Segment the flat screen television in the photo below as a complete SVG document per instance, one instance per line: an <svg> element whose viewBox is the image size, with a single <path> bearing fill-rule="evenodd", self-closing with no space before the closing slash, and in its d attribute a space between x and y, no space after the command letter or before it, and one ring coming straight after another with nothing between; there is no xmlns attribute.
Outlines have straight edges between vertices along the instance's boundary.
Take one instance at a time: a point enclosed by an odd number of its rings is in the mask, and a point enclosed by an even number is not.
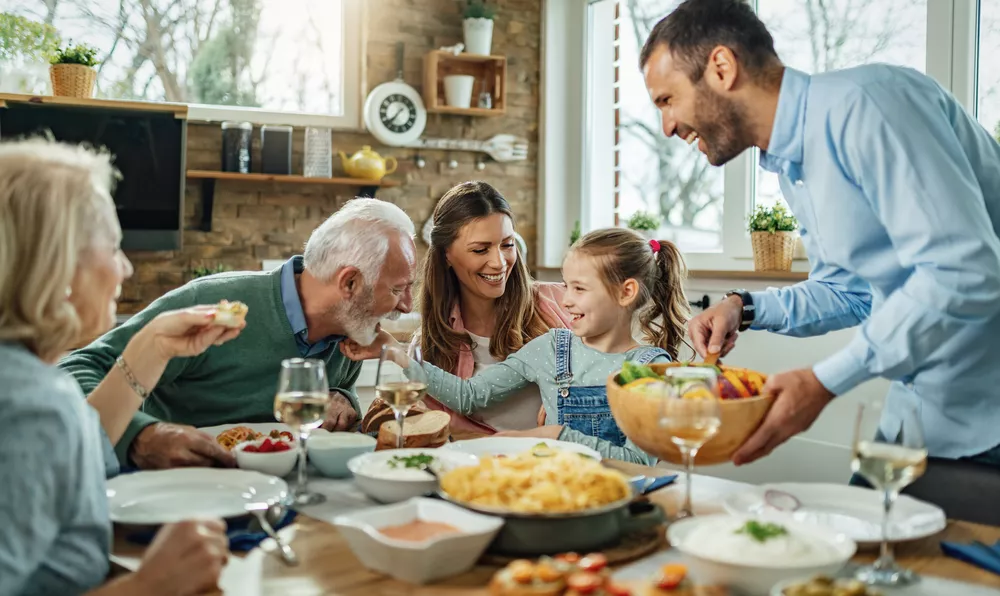
<svg viewBox="0 0 1000 596"><path fill-rule="evenodd" d="M90 107L37 103L8 102L0 112L0 138L8 139L41 133L51 134L55 139L70 142L82 142L106 148L114 155L114 163L123 176L116 186L114 198L123 232L123 248L127 250L173 250L181 248L185 176L186 121L175 117L173 113L109 107Z"/></svg>

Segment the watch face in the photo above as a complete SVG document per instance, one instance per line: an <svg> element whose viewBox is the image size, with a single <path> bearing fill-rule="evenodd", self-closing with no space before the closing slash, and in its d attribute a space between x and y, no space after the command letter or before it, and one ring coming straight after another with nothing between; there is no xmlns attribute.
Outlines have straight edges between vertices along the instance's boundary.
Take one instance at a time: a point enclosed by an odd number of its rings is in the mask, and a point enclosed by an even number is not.
<svg viewBox="0 0 1000 596"><path fill-rule="evenodd" d="M417 116L417 108L410 98L401 94L391 94L384 98L379 107L379 117L382 124L389 130L396 133L403 133L408 131L414 126Z"/></svg>

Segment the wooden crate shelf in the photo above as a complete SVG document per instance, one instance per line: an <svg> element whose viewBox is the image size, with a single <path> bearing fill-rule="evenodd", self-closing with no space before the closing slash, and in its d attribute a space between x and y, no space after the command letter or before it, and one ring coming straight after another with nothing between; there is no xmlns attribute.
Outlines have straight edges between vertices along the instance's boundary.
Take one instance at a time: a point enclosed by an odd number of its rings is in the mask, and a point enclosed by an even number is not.
<svg viewBox="0 0 1000 596"><path fill-rule="evenodd" d="M423 99L428 112L456 115L475 116L499 116L506 113L507 71L507 62L505 56L489 56L466 54L455 55L449 51L433 50L425 54L424 72ZM445 96L444 77L450 75L472 75L474 79L470 108L460 108L447 105ZM484 91L490 94L492 99L492 109L477 108L479 95Z"/></svg>

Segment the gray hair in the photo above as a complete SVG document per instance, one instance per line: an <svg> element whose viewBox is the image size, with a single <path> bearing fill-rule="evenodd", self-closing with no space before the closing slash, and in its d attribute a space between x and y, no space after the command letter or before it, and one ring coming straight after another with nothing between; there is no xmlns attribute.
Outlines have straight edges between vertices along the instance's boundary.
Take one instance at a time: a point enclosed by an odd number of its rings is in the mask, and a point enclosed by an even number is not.
<svg viewBox="0 0 1000 596"><path fill-rule="evenodd" d="M304 259L305 268L321 281L330 281L342 268L350 266L358 268L365 284L370 285L375 283L385 261L393 234L413 238L415 234L414 224L408 215L396 205L382 200L367 198L356 198L348 202L313 231L305 246Z"/></svg>

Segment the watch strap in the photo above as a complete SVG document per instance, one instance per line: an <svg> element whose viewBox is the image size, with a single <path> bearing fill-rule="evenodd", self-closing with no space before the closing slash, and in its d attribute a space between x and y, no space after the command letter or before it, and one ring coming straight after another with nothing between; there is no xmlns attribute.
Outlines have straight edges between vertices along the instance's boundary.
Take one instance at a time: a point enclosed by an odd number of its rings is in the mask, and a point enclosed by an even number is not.
<svg viewBox="0 0 1000 596"><path fill-rule="evenodd" d="M727 298L732 295L736 295L740 297L742 304L742 308L740 325L738 329L741 332L745 331L750 328L755 319L756 310L752 296L746 289L738 289L732 290L726 293Z"/></svg>

